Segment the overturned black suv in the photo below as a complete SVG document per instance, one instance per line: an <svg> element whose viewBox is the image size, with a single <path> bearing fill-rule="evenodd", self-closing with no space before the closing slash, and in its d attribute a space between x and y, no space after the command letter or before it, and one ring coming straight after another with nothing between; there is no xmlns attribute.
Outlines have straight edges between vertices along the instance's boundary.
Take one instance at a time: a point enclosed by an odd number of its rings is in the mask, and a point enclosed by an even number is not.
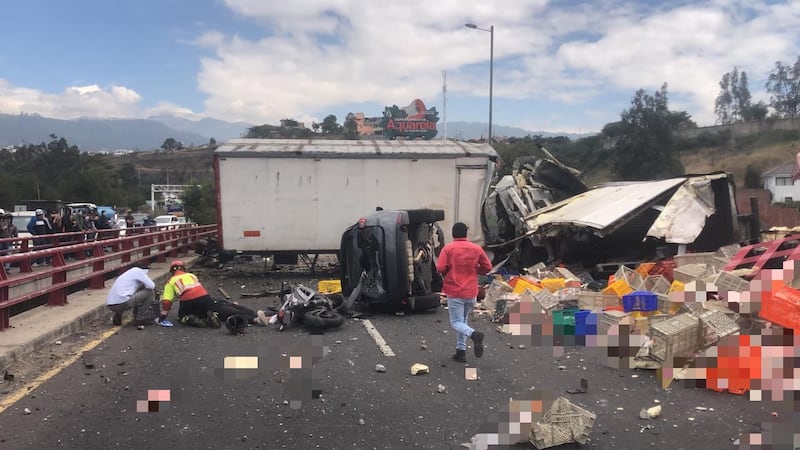
<svg viewBox="0 0 800 450"><path fill-rule="evenodd" d="M345 231L342 237L340 252L342 290L346 298L355 297L358 302L380 309L393 310L407 309L419 310L439 307L442 280L435 267L435 259L444 243L443 233L436 222L444 219L444 211L429 209L404 210L380 211L360 220Z"/></svg>

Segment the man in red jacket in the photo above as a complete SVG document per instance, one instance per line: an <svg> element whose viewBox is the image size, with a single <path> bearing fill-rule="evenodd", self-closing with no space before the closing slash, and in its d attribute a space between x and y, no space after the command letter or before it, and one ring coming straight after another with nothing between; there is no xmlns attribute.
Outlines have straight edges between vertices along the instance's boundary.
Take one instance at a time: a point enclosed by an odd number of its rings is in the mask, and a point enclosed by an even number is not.
<svg viewBox="0 0 800 450"><path fill-rule="evenodd" d="M484 350L483 340L484 334L469 327L467 323L470 314L474 308L478 291L478 275L488 273L493 266L481 247L471 242L466 239L468 228L466 224L460 222L453 225L452 232L454 241L445 245L440 254L437 263L437 270L443 277L444 281L442 291L447 297L448 309L452 328L457 332L456 351L452 358L460 362L466 362L466 347L467 337L472 338L475 357L481 357Z"/></svg>

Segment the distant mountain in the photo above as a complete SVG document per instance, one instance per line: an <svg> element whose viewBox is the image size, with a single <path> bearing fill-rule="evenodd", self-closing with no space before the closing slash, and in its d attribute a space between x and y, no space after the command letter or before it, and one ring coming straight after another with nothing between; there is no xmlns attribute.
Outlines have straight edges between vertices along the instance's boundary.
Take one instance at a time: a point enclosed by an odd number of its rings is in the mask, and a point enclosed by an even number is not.
<svg viewBox="0 0 800 450"><path fill-rule="evenodd" d="M484 138L488 133L488 123L473 122L454 121L447 123L447 132L448 138L460 138L464 140ZM544 137L566 136L572 140L587 136L574 133L556 133L541 131L530 131L522 128L505 126L493 124L493 133L495 137L523 137L531 135L540 135ZM438 126L439 133L438 138L443 132L443 123L439 121Z"/></svg>
<svg viewBox="0 0 800 450"><path fill-rule="evenodd" d="M160 148L164 141L170 137L187 145L194 144L198 145L208 142L208 137L200 134L175 130L158 121L143 119L87 119L67 120L48 118L37 115L14 115L0 114L0 146L46 142L50 141L50 133L64 138L72 145L76 145L83 151L93 151L126 149L148 151Z"/></svg>
<svg viewBox="0 0 800 450"><path fill-rule="evenodd" d="M158 121L173 129L186 132L198 134L209 138L213 137L218 142L222 142L234 138L239 138L247 132L247 129L253 127L253 124L242 122L229 122L215 119L207 118L195 121L170 115L163 114L148 117L148 119Z"/></svg>

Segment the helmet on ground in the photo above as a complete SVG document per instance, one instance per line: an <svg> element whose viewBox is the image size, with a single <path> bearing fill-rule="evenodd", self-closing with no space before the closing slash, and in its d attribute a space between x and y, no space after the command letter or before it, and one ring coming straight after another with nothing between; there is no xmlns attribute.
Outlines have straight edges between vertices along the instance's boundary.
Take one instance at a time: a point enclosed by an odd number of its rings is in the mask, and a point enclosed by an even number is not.
<svg viewBox="0 0 800 450"><path fill-rule="evenodd" d="M170 271L174 272L175 271L181 269L185 269L185 265L183 261L179 260L174 260L170 265Z"/></svg>
<svg viewBox="0 0 800 450"><path fill-rule="evenodd" d="M230 333L235 335L239 334L243 334L247 325L247 318L242 315L231 315L226 319L225 324Z"/></svg>

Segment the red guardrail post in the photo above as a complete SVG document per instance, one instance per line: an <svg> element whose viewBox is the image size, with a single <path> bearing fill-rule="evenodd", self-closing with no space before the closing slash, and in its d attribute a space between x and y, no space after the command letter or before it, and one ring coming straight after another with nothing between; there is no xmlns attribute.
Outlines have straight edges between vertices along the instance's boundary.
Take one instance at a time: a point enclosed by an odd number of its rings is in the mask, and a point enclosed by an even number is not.
<svg viewBox="0 0 800 450"><path fill-rule="evenodd" d="M0 331L4 330L10 326L10 314L8 308L0 308ZM2 285L4 286L0 286L0 307L4 302L8 301L8 295L9 289L7 285ZM3 264L0 264L0 282L8 280L8 276L6 272Z"/></svg>
<svg viewBox="0 0 800 450"><path fill-rule="evenodd" d="M67 287L63 286L50 292L48 298L48 306L62 306L67 304ZM58 285L66 282L67 278L67 274L66 270L58 270L53 273L52 280L52 285ZM64 254L60 251L52 255L52 266L55 268L63 268L65 265Z"/></svg>
<svg viewBox="0 0 800 450"><path fill-rule="evenodd" d="M103 289L104 287L104 259L100 258L103 254L103 249L101 245L95 244L92 248L92 257L96 258L92 265L94 276L90 279L89 286L90 289Z"/></svg>

